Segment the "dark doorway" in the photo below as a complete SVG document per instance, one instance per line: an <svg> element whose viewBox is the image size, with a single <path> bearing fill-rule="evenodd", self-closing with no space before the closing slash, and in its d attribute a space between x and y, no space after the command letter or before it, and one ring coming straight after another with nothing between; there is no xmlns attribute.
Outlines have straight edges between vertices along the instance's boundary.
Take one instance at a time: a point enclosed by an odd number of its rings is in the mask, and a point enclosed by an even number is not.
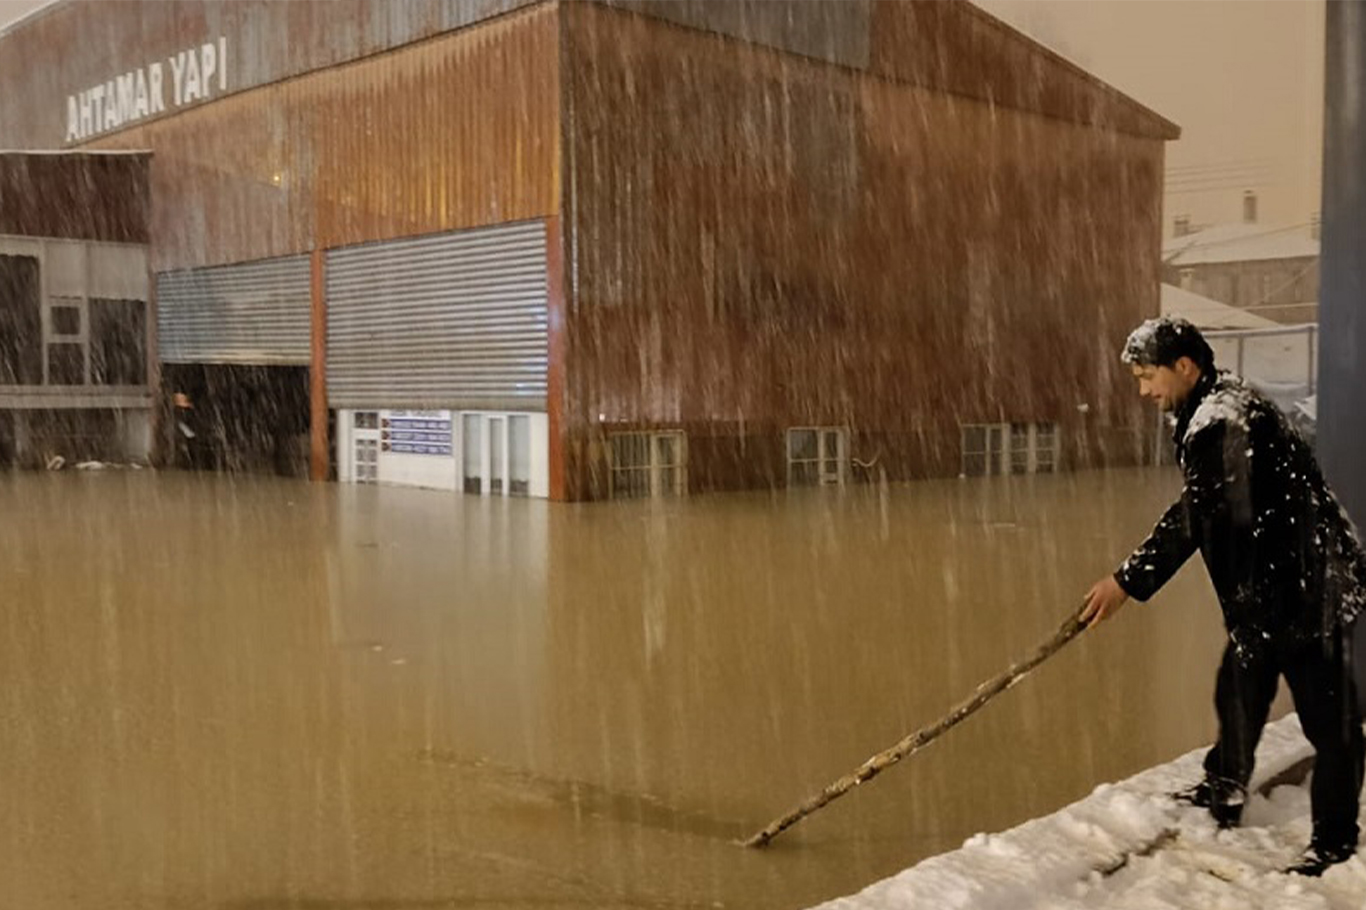
<svg viewBox="0 0 1366 910"><path fill-rule="evenodd" d="M168 417L164 424L169 438L168 457L172 466L192 469L307 477L310 404L307 367L205 364L167 364L163 366L162 385Z"/></svg>

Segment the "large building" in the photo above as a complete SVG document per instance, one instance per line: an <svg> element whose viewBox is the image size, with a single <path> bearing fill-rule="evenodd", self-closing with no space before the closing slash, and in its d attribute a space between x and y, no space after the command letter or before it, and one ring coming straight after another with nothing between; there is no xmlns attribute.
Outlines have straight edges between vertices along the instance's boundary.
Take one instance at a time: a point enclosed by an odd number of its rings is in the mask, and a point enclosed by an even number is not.
<svg viewBox="0 0 1366 910"><path fill-rule="evenodd" d="M146 461L151 444L154 328L148 314L149 155L138 153L0 153L0 465L57 466L69 461Z"/></svg>
<svg viewBox="0 0 1366 910"><path fill-rule="evenodd" d="M1246 217L1243 223L1208 226L1193 230L1187 218L1176 218L1175 235L1163 245L1163 281L1193 293L1282 324L1301 324L1318 322L1320 230L1316 219L1297 225L1279 226L1257 223L1255 197L1250 191L1245 196Z"/></svg>
<svg viewBox="0 0 1366 910"><path fill-rule="evenodd" d="M211 463L244 468L308 458L312 475L572 500L848 480L1047 470L1137 461L1151 431L1114 354L1130 326L1158 311L1164 143L1179 136L1174 125L966 2L697 2L445 0L240 3L210 2L56 2L0 35L0 146L152 150L150 267L155 274L161 395L192 400Z"/></svg>

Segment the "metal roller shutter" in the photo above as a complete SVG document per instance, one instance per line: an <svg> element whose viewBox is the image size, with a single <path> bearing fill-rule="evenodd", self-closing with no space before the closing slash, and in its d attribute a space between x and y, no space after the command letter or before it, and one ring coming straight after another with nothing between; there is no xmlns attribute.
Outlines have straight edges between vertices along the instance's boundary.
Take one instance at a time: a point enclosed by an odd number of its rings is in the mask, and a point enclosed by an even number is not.
<svg viewBox="0 0 1366 910"><path fill-rule="evenodd" d="M326 274L328 306L327 378L329 405L336 408L423 407L541 410L545 409L547 361L547 287L545 225L539 220L337 249L328 252Z"/></svg>
<svg viewBox="0 0 1366 910"><path fill-rule="evenodd" d="M157 279L158 345L161 360L172 363L310 364L310 272L308 256L294 256L219 267L159 273Z"/></svg>

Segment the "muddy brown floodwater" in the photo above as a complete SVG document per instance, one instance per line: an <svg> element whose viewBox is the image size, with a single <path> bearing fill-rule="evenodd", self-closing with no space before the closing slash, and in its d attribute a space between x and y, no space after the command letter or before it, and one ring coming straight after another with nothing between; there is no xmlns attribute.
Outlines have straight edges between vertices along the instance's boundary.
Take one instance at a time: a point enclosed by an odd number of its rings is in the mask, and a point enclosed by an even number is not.
<svg viewBox="0 0 1366 910"><path fill-rule="evenodd" d="M731 843L946 709L1053 632L1091 582L1141 539L1180 484L1173 470L1136 470L698 497L676 501L562 505L411 490L151 472L0 474L0 908L199 908L218 910L401 910L431 908L800 908L857 889L981 831L1006 828L1201 743L1214 729L1209 701L1221 639L1217 605L1197 559L1150 605L1130 605L933 746L806 820L760 852Z"/></svg>

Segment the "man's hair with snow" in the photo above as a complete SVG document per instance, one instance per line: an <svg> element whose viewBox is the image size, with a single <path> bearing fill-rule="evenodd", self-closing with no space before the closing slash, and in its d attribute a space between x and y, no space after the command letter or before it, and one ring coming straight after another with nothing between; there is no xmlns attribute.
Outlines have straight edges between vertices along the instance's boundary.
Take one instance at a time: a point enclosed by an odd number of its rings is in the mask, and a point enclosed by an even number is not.
<svg viewBox="0 0 1366 910"><path fill-rule="evenodd" d="M1214 368L1214 353L1197 328L1184 318L1163 316L1147 320L1130 334L1124 347L1121 358L1124 363L1140 366L1173 367L1181 357L1188 357L1204 372L1212 372Z"/></svg>

